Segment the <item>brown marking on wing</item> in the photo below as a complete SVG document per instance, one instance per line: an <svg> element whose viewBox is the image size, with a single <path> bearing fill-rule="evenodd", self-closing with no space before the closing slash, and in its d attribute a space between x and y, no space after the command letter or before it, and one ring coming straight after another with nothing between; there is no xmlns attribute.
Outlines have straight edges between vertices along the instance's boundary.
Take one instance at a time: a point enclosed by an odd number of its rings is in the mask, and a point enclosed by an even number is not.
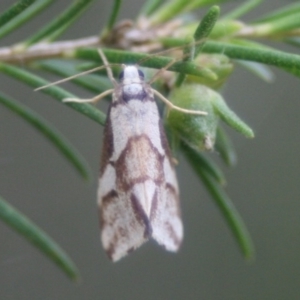
<svg viewBox="0 0 300 300"><path fill-rule="evenodd" d="M106 121L104 129L104 137L103 142L101 160L100 171L100 175L101 177L103 173L107 164L108 164L112 154L114 150L113 138L113 134L111 121L110 117L111 105L110 106L108 112Z"/></svg>
<svg viewBox="0 0 300 300"><path fill-rule="evenodd" d="M151 222L151 219L152 221L154 217L155 219L155 215L159 204L158 198L158 194L157 190L156 190L153 196L152 201L151 209L149 218Z"/></svg>
<svg viewBox="0 0 300 300"><path fill-rule="evenodd" d="M166 155L170 161L171 165L174 166L174 163L172 159L172 155L167 138L165 132L163 124L161 119L159 119L159 125L158 123L160 134L160 138L162 146L165 151Z"/></svg>
<svg viewBox="0 0 300 300"><path fill-rule="evenodd" d="M131 250L137 248L147 240L151 231L151 226L143 211L139 205L138 201L129 193L122 193L112 190L103 197L102 198L102 204L100 208L102 243L107 254L111 260L116 261L127 254Z"/></svg>
<svg viewBox="0 0 300 300"><path fill-rule="evenodd" d="M166 210L168 210L173 216L178 218L181 219L181 213L179 197L178 195L175 187L168 183L166 183L165 190L171 194L168 199L169 201L166 202ZM170 221L166 219L163 226L165 227L166 231L168 231L170 236L174 242L178 249L179 248L183 239L179 238L174 230L172 225Z"/></svg>
<svg viewBox="0 0 300 300"><path fill-rule="evenodd" d="M179 197L177 191L175 187L168 183L166 183L166 190L170 192L173 196L173 198L175 202L176 211L176 215L180 217L181 219L181 213Z"/></svg>
<svg viewBox="0 0 300 300"><path fill-rule="evenodd" d="M100 222L100 227L101 231L104 226L104 217L103 212L109 204L111 202L116 198L118 198L118 195L116 191L115 190L111 190L109 193L102 197L102 200L100 210L100 218L99 216ZM113 222L113 220L110 221Z"/></svg>
<svg viewBox="0 0 300 300"><path fill-rule="evenodd" d="M180 225L181 221L181 213L179 203L179 198L175 187L168 183L166 183L158 189L158 203L159 204L155 205L155 199L153 199L153 203L151 209L150 216L150 220L153 230L153 238L161 245L170 251L177 251L181 245L182 239L182 232L180 228L183 225Z"/></svg>
<svg viewBox="0 0 300 300"><path fill-rule="evenodd" d="M138 220L140 224L141 224L145 225L144 238L146 239L150 237L152 233L152 230L151 225L147 216L140 204L138 199L137 198L134 194L131 194L131 197L130 197L132 205L133 210L135 214L136 220Z"/></svg>
<svg viewBox="0 0 300 300"><path fill-rule="evenodd" d="M182 241L183 240L179 239L174 230L173 227L170 222L164 222L166 223L162 226L164 226L166 231L170 234L169 235L173 241L175 245L176 245L178 249L179 248L182 242Z"/></svg>
<svg viewBox="0 0 300 300"><path fill-rule="evenodd" d="M116 171L118 175L117 181L117 185L120 190L128 191L132 188L134 184L146 181L147 179L151 179L153 181L158 185L161 185L164 181L163 165L164 155L161 155L158 151L153 145L148 137L144 134L138 136L134 136L129 139L127 144L125 148L118 159L115 164Z"/></svg>

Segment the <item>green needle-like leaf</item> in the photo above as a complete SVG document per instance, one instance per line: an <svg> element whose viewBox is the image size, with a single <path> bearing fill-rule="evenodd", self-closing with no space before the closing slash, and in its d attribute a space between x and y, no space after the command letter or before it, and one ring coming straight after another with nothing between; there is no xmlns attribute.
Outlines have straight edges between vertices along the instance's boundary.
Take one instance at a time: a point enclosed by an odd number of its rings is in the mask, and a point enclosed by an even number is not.
<svg viewBox="0 0 300 300"><path fill-rule="evenodd" d="M67 23L69 25L71 25L73 21L77 20L78 18L84 11L93 0L78 0L73 2L73 4L69 6L66 10L59 15L51 22L37 32L30 38L26 40L26 41L19 45L20 48L24 47L25 48L39 41L44 40L53 33L58 30ZM66 27L63 28L66 29ZM60 33L62 33L61 30Z"/></svg>
<svg viewBox="0 0 300 300"><path fill-rule="evenodd" d="M205 43L202 51L208 53L220 53L224 54L233 59L238 59L250 61L254 61L270 65L276 66L293 74L294 71L300 69L300 55L291 54L276 50L268 49L262 49L251 47L238 46L224 43L209 41Z"/></svg>
<svg viewBox="0 0 300 300"><path fill-rule="evenodd" d="M208 37L211 32L213 29L216 23L220 13L220 8L217 6L212 6L207 13L202 19L198 27L194 33L194 38L196 42L199 41L203 40ZM195 50L195 56L197 56L200 52L204 44L205 43L201 43L196 45Z"/></svg>
<svg viewBox="0 0 300 300"><path fill-rule="evenodd" d="M269 21L265 23L260 23L253 26L252 27L253 32L253 36L258 36L277 35L275 34L280 35L280 34L284 36L283 32L295 29L298 29L300 25L300 12L298 12L283 17L279 19L275 19L271 21Z"/></svg>
<svg viewBox="0 0 300 300"><path fill-rule="evenodd" d="M271 12L267 14L255 21L255 23L265 23L271 21L275 21L287 16L291 15L295 13L300 12L300 4L299 2L288 5L284 6L284 7L277 10Z"/></svg>
<svg viewBox="0 0 300 300"><path fill-rule="evenodd" d="M118 50L106 49L102 49L105 55L110 63L124 64L138 64L144 67L159 69L163 68L171 62L174 60L170 57L158 56L149 56L149 54L138 53L126 51ZM188 62L178 61L173 64L168 70L170 71L179 72L186 74L194 75L199 77L208 78L214 80L216 77L211 77L213 73L209 73L202 69L197 64L192 62ZM92 60L102 63L100 60L99 55L96 49L88 48L79 48L73 52L73 58Z"/></svg>
<svg viewBox="0 0 300 300"><path fill-rule="evenodd" d="M225 122L234 129L236 130L248 138L253 138L254 134L251 128L244 122L228 107L226 103L220 95L217 97L213 97L211 102L214 107L216 111L224 122Z"/></svg>
<svg viewBox="0 0 300 300"><path fill-rule="evenodd" d="M292 71L288 69L285 70L292 74L298 77L300 77L300 69L293 69Z"/></svg>
<svg viewBox="0 0 300 300"><path fill-rule="evenodd" d="M284 39L284 42L288 44L292 45L299 48L300 46L300 39L299 37L296 37L292 38L288 38Z"/></svg>
<svg viewBox="0 0 300 300"><path fill-rule="evenodd" d="M55 41L57 39L77 20L77 16L75 14L73 18L71 18L59 27L59 28L54 31L50 33L49 33L45 39L48 43Z"/></svg>
<svg viewBox="0 0 300 300"><path fill-rule="evenodd" d="M186 151L184 148L184 153L189 161L194 170L201 179L208 191L211 195L228 223L243 253L246 259L252 259L254 256L254 247L249 233L241 217L230 199L216 181L209 171L208 173L206 169L201 167L202 161L203 160L197 159L197 156L190 156L190 151Z"/></svg>
<svg viewBox="0 0 300 300"><path fill-rule="evenodd" d="M204 184L208 190L223 214L231 229L246 259L253 259L255 254L254 246L250 235L243 220L242 219L231 200L221 187L205 172L201 172L201 178Z"/></svg>
<svg viewBox="0 0 300 300"><path fill-rule="evenodd" d="M152 14L159 8L159 6L163 4L161 0L147 0L143 7L142 8L140 12L140 15L150 16Z"/></svg>
<svg viewBox="0 0 300 300"><path fill-rule="evenodd" d="M75 149L67 140L63 135L56 130L56 129L40 116L22 104L12 99L1 93L0 94L0 103L21 117L35 128L44 135L47 139L51 141L52 143L67 159L73 165L83 178L88 179L90 178L90 173L87 162L85 160Z"/></svg>
<svg viewBox="0 0 300 300"><path fill-rule="evenodd" d="M176 17L177 15L191 11L201 7L206 6L212 5L223 2L227 2L229 0L192 0L188 1L184 0L169 0L153 13L149 19L152 24L159 24L167 21L171 19Z"/></svg>
<svg viewBox="0 0 300 300"><path fill-rule="evenodd" d="M261 79L267 82L272 82L274 78L274 74L273 73L268 66L258 63L249 61L237 60L236 61L237 63L242 66L246 69L257 76Z"/></svg>
<svg viewBox="0 0 300 300"><path fill-rule="evenodd" d="M34 88L37 88L45 85L49 83L49 82L29 72L24 70L17 67L2 63L0 63L0 71ZM91 105L83 103L75 103L69 102L64 104L71 107L95 121L102 125L104 125L106 117L103 113ZM51 86L40 91L47 94L60 101L66 98L76 98L76 96L72 94L57 86Z"/></svg>
<svg viewBox="0 0 300 300"><path fill-rule="evenodd" d="M184 58L181 60L184 62L190 62L194 59L195 55L195 47L194 40L188 42L186 47L184 49ZM176 87L180 87L181 85L184 81L186 77L187 76L183 73L179 73L176 80L175 85Z"/></svg>
<svg viewBox="0 0 300 300"><path fill-rule="evenodd" d="M214 6L209 9L209 10L204 17L203 17L195 31L193 37L194 40L191 46L187 46L189 47L185 50L185 53L190 55L185 57L183 61L192 61L200 52L205 42L205 38L207 38L211 32L218 18L220 12L220 8L218 6ZM175 84L177 87L181 85L185 78L185 74L180 73L177 79Z"/></svg>
<svg viewBox="0 0 300 300"><path fill-rule="evenodd" d="M237 157L236 152L232 143L230 139L226 133L222 128L219 124L217 130L215 148L216 152L220 155L224 162L230 167L235 165L237 160Z"/></svg>
<svg viewBox="0 0 300 300"><path fill-rule="evenodd" d="M247 1L246 1L235 9L221 18L223 19L221 20L237 19L244 15L256 7L264 1L265 0L249 0Z"/></svg>
<svg viewBox="0 0 300 300"><path fill-rule="evenodd" d="M113 2L114 4L112 8L112 11L110 16L108 20L108 22L103 31L101 35L104 39L106 35L106 34L111 31L116 21L121 6L122 0L114 0Z"/></svg>
<svg viewBox="0 0 300 300"><path fill-rule="evenodd" d="M186 1L188 2L188 6L187 6L185 11L191 11L204 6L210 6L216 4L227 3L225 2L233 1L231 0L195 0L191 1Z"/></svg>
<svg viewBox="0 0 300 300"><path fill-rule="evenodd" d="M8 9L0 15L0 27L2 26L18 15L29 6L37 0L20 0L20 1L14 4Z"/></svg>
<svg viewBox="0 0 300 300"><path fill-rule="evenodd" d="M172 1L168 1L165 3L157 10L153 13L149 19L149 21L153 24L157 24L165 22L175 17L184 11L186 6L189 4L189 1L183 0L170 0Z"/></svg>
<svg viewBox="0 0 300 300"><path fill-rule="evenodd" d="M30 220L25 216L14 208L0 196L0 219L13 229L23 236L28 241L36 247L47 256L55 263L65 272L65 274L73 280L78 280L80 275L74 263L55 241L39 228Z"/></svg>
<svg viewBox="0 0 300 300"><path fill-rule="evenodd" d="M38 0L23 11L20 14L16 16L3 26L0 29L0 38L1 38L8 34L12 31L16 29L26 22L30 20L41 11L53 3L53 0Z"/></svg>
<svg viewBox="0 0 300 300"><path fill-rule="evenodd" d="M198 170L199 173L201 168L202 169L215 179L219 184L223 185L227 182L224 175L220 168L211 160L210 160L204 155L199 151L197 151L186 144L182 142L181 144L181 148L191 164L193 164L193 167Z"/></svg>

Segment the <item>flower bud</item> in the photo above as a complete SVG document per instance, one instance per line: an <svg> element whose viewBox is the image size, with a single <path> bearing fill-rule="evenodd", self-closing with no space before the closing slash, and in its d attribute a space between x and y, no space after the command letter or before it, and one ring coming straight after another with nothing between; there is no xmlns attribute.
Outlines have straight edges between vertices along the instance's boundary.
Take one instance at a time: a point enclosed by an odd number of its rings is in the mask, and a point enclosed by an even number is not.
<svg viewBox="0 0 300 300"><path fill-rule="evenodd" d="M216 134L216 129L218 124L219 118L215 112L212 103L213 98L218 97L218 94L214 91L202 85L196 84L186 84L174 89L169 96L169 100L175 105L182 108L207 112L207 115L197 115L187 114L174 109L170 110L167 115L167 125L183 140L189 145L195 149L200 150L211 150L214 146Z"/></svg>

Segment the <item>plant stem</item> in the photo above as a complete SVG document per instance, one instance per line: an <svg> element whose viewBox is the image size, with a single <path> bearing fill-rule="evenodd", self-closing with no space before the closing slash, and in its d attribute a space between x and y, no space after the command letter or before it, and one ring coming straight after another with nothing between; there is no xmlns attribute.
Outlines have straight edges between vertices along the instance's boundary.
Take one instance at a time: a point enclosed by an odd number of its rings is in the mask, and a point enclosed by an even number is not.
<svg viewBox="0 0 300 300"><path fill-rule="evenodd" d="M68 57L69 53L78 48L85 47L91 47L99 45L99 37L95 36L91 36L86 38L66 41L62 41L51 43L38 43L20 52L14 47L6 47L0 48L0 61L4 62L17 63L25 63L34 60L46 58L59 57Z"/></svg>

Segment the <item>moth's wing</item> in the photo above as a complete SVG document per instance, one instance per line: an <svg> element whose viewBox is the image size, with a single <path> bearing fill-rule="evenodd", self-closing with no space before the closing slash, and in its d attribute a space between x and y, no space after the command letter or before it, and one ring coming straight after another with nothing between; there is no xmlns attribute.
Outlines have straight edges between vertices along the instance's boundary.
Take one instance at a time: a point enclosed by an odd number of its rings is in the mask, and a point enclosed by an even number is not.
<svg viewBox="0 0 300 300"><path fill-rule="evenodd" d="M109 257L112 261L116 261L134 250L146 241L148 240L149 235L147 231L147 227L144 222L136 216L140 216L140 208L138 207L138 203L130 193L126 194L119 194L114 191L112 191L102 198L101 211L101 237L103 246ZM133 207L132 203L136 203L136 207Z"/></svg>
<svg viewBox="0 0 300 300"><path fill-rule="evenodd" d="M154 201L151 212L150 220L152 228L152 236L158 243L166 248L165 250L177 252L181 244L183 237L183 226L182 224L179 203L178 191L174 187L174 182L167 181L162 185L157 188L157 199L154 199ZM168 172L171 170L174 172L171 168ZM170 167L165 167L168 169Z"/></svg>
<svg viewBox="0 0 300 300"><path fill-rule="evenodd" d="M157 188L157 199L154 199L151 211L150 220L152 228L152 236L158 243L166 248L166 250L175 252L179 249L183 239L183 226L181 218L181 214L179 198L179 192L175 170L172 161L171 154L163 127L160 123L161 139L162 145L165 150L165 155L163 163L164 181Z"/></svg>
<svg viewBox="0 0 300 300"><path fill-rule="evenodd" d="M112 126L109 112L108 117L104 132L104 139L98 193L98 201L100 213L101 238L103 246L109 257L112 261L116 261L137 248L146 241L147 241L150 235L150 224L144 212L135 196L128 190L121 190L117 183L121 174L116 175L117 162L112 160L113 148L114 150L112 131Z"/></svg>

